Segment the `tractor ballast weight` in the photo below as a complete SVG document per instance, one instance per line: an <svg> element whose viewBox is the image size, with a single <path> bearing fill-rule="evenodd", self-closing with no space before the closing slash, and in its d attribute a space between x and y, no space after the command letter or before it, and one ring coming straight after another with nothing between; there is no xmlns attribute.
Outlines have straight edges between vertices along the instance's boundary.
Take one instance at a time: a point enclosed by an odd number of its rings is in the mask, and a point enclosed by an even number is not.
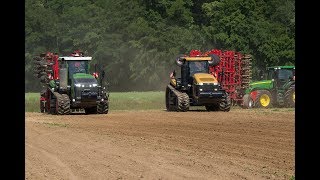
<svg viewBox="0 0 320 180"><path fill-rule="evenodd" d="M97 77L90 74L89 71L89 63L93 57L87 57L80 51L75 51L69 56L60 57L56 54L48 52L34 58L34 70L35 76L39 78L44 88L40 94L40 111L52 114L59 114L57 115L69 114L75 112L84 112L87 114L92 114L96 113L101 114L107 114L109 107L109 93L106 87L102 87L102 81L98 82ZM101 74L105 74L103 70ZM93 74L97 75L97 71Z"/></svg>
<svg viewBox="0 0 320 180"><path fill-rule="evenodd" d="M181 77L175 77L175 70L172 74L169 85L167 85L165 94L166 108L169 111L188 111L190 106L205 106L208 111L229 111L231 106L231 101L229 96L227 92L223 89L218 81L209 71L209 66L219 64L220 58L216 55L203 55L199 50L194 50L190 52L190 55L180 55L176 58L176 62L180 69L181 73Z"/></svg>
<svg viewBox="0 0 320 180"><path fill-rule="evenodd" d="M295 107L295 66L273 66L271 67L267 67L267 72L265 75L265 79L260 81L251 82L249 86L245 91L246 95L243 98L245 103L243 105L244 108L252 108L256 107L260 108L281 107Z"/></svg>

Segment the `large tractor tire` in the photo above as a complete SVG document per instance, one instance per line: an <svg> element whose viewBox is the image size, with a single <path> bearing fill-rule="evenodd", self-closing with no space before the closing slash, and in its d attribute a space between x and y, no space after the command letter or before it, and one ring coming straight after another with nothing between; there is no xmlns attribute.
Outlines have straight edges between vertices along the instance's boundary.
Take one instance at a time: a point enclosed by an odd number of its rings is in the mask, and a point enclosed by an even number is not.
<svg viewBox="0 0 320 180"><path fill-rule="evenodd" d="M245 94L242 99L243 99L243 103L241 107L247 109L254 107L253 106L253 101L249 94Z"/></svg>
<svg viewBox="0 0 320 180"><path fill-rule="evenodd" d="M231 100L228 94L226 93L225 97L219 104L219 109L220 111L229 112L231 108Z"/></svg>
<svg viewBox="0 0 320 180"><path fill-rule="evenodd" d="M285 101L286 107L295 107L295 86L292 86L286 91L285 96Z"/></svg>
<svg viewBox="0 0 320 180"><path fill-rule="evenodd" d="M100 114L108 114L109 104L107 101L101 101L103 102L99 102L97 106L97 113Z"/></svg>
<svg viewBox="0 0 320 180"><path fill-rule="evenodd" d="M258 89L256 98L254 102L254 107L261 108L268 108L272 107L273 101L272 96L270 92L266 90L259 90Z"/></svg>

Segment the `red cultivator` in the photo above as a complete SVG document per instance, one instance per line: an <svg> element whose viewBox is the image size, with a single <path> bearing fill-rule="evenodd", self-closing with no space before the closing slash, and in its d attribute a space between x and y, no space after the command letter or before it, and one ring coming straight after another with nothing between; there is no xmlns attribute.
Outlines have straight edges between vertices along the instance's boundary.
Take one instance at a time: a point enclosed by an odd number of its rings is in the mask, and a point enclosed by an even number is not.
<svg viewBox="0 0 320 180"><path fill-rule="evenodd" d="M211 54L219 55L220 59L220 63L215 66L210 66L209 71L211 74L217 78L221 85L228 93L232 101L232 105L238 104L238 105L242 104L242 98L245 93L244 91L248 88L251 78L251 55L244 55L238 52L223 50L213 49L204 53L198 50L194 50L190 51L190 56L207 56Z"/></svg>

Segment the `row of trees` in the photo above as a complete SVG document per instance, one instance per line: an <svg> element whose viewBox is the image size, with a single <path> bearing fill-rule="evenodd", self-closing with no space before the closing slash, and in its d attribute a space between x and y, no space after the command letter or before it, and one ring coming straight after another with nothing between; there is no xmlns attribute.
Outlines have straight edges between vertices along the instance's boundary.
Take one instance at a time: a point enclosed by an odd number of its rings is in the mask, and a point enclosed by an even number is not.
<svg viewBox="0 0 320 180"><path fill-rule="evenodd" d="M223 49L239 51L253 56L254 71L272 65L293 65L295 60L295 0L289 0L184 0L119 0L115 1L107 0L26 0L25 8L25 91L40 91L40 82L32 75L32 58L40 53L48 51L56 52L62 55L67 55L77 49L85 51L87 55L93 57L93 63L105 65L106 77L112 91L151 90L163 90L168 81L168 74L175 66L174 58L179 54L186 54L192 49L198 49L204 51L212 49Z"/></svg>

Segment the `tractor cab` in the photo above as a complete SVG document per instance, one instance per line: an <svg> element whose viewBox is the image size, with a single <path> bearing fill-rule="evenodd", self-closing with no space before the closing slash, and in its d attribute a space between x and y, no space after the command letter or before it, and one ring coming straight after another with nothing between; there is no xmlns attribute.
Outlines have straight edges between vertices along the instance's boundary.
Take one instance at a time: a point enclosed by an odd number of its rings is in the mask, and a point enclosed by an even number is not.
<svg viewBox="0 0 320 180"><path fill-rule="evenodd" d="M75 56L69 56L67 57L59 57L60 62L61 66L60 69L60 87L66 86L66 89L70 89L69 94L72 101L71 105L75 107L80 106L78 107L87 106L94 106L101 98L99 94L98 85L97 79L89 73L89 62L93 57Z"/></svg>
<svg viewBox="0 0 320 180"><path fill-rule="evenodd" d="M295 72L295 67L293 66L276 66L272 67L268 67L267 70L267 79L271 79L274 81L275 85L275 87L281 88L282 87L287 83L290 81L294 80Z"/></svg>
<svg viewBox="0 0 320 180"><path fill-rule="evenodd" d="M40 108L41 112L47 112L53 114L58 114L60 115L73 113L84 112L87 114L107 114L109 105L108 98L109 96L108 91L102 84L105 71L101 70L101 75L98 83L98 76L97 71L90 75L89 68L89 63L92 59L92 57L85 57L82 51L77 50L68 56L59 57L58 55L49 52L41 55L34 58L35 67L38 67L35 72L42 82L46 87L44 93L41 93L40 104ZM97 65L95 63L95 71Z"/></svg>

